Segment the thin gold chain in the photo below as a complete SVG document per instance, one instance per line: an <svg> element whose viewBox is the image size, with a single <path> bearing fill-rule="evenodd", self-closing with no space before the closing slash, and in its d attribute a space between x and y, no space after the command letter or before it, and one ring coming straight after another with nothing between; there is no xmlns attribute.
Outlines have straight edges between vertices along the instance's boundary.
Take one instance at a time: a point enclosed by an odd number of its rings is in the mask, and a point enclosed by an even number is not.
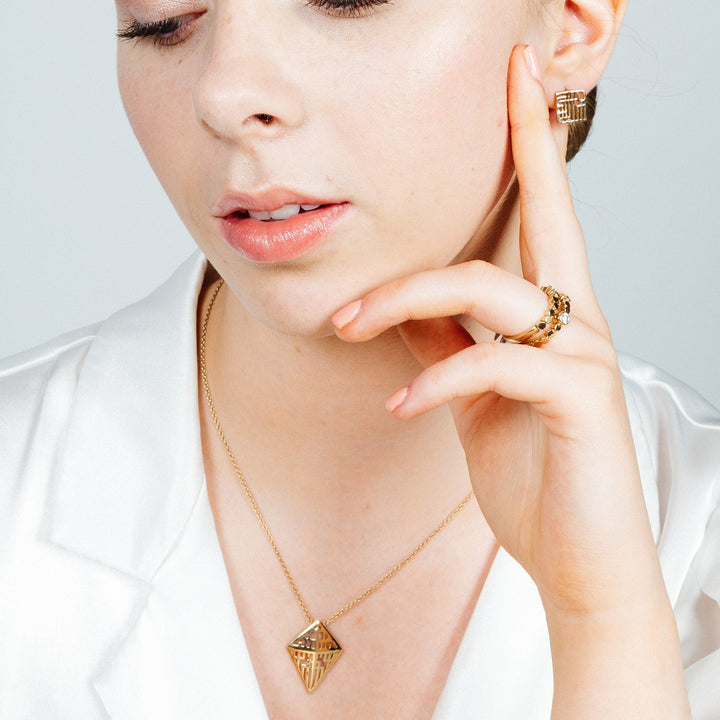
<svg viewBox="0 0 720 720"><path fill-rule="evenodd" d="M216 411L209 385L206 363L206 341L209 320L214 303L223 284L223 280L219 280L210 298L201 329L199 353L199 362L201 379L211 417L238 479L265 535L272 548L296 599L307 619L311 623L315 620L301 594L293 578L255 498L233 453ZM460 512L474 496L471 490L464 498L424 540L420 543L403 559L357 597L329 617L323 624L327 626L351 610L361 602L376 591L402 569L434 539Z"/></svg>

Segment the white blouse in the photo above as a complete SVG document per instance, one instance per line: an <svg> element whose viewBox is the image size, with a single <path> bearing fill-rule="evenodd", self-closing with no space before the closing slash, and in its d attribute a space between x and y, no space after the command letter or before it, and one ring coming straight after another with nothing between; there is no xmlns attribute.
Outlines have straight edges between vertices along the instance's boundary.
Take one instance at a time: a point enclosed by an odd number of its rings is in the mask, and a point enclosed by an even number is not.
<svg viewBox="0 0 720 720"><path fill-rule="evenodd" d="M5 720L165 720L253 720L267 717L234 606L205 486L198 418L195 310L206 260L196 253L154 294L94 327L78 331L0 364L0 719ZM622 357L621 366L648 509L667 586L678 622L694 720L720 720L720 413L684 385L640 361ZM518 564L502 549L497 555L463 639L434 716L438 720L547 720L552 696L551 658L543 609L533 583Z"/></svg>

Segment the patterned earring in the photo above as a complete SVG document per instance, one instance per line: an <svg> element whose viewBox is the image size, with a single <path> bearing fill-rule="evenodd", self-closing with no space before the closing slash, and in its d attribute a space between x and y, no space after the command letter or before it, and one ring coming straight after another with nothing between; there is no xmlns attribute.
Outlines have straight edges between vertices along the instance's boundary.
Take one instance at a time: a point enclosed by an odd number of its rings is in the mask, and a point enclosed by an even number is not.
<svg viewBox="0 0 720 720"><path fill-rule="evenodd" d="M586 94L583 90L571 91L566 91L555 93L556 109L556 113L559 123L568 124L587 121L587 115Z"/></svg>

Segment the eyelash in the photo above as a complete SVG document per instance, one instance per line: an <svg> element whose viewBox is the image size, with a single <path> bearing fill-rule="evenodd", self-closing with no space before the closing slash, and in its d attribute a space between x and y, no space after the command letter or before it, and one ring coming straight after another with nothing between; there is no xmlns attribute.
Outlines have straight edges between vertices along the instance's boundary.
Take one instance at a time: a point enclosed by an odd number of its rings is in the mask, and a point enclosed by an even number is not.
<svg viewBox="0 0 720 720"><path fill-rule="evenodd" d="M117 32L117 37L122 40L136 40L151 39L153 44L158 47L169 47L178 45L184 41L189 34L189 27L194 20L202 14L199 13L167 18L159 21L144 23L134 19ZM341 18L358 18L363 17L370 13L374 7L390 3L393 0L304 0L304 5L318 9L330 16Z"/></svg>
<svg viewBox="0 0 720 720"><path fill-rule="evenodd" d="M116 33L119 40L134 40L151 39L154 45L158 47L169 47L180 44L187 38L192 21L197 18L200 14L192 14L163 19L159 21L144 23L134 19Z"/></svg>
<svg viewBox="0 0 720 720"><path fill-rule="evenodd" d="M393 0L305 0L305 5L317 8L332 16L348 18L357 18L362 17L370 13L375 6L387 4Z"/></svg>

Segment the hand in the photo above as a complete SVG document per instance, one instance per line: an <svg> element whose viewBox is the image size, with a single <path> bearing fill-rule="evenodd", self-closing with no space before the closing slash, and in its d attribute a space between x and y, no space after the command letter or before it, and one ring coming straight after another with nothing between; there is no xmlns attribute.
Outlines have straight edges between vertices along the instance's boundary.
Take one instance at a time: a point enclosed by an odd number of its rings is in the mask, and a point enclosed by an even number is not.
<svg viewBox="0 0 720 720"><path fill-rule="evenodd" d="M366 341L395 325L425 371L388 400L387 407L397 418L410 418L449 402L467 460L472 484L480 506L499 543L522 564L537 585L546 610L556 679L553 718L689 718L674 620L665 590L645 506L619 370L610 335L591 286L583 235L574 211L566 176L564 127L551 122L534 49L515 47L509 67L508 100L512 146L520 193L522 278L480 260L422 273L382 286L335 316L338 337L350 342ZM571 297L572 322L544 346L476 342L453 317L464 314L491 331L507 336L523 332L544 314L549 300L539 286L549 284Z"/></svg>
<svg viewBox="0 0 720 720"><path fill-rule="evenodd" d="M474 490L481 508L498 541L526 568L546 601L562 609L587 611L627 601L629 592L658 586L657 561L646 515L621 382L610 335L592 289L582 232L574 212L565 169L563 127L551 125L543 87L528 71L523 50L515 48L509 71L509 109L513 153L519 184L521 208L521 252L523 279L481 260L421 273L387 284L366 296L353 320L336 331L346 341L365 341L395 325L425 371L387 402L397 418L409 418L449 402L466 455ZM541 348L501 343L476 343L452 316L467 315L489 330L507 335L522 332L544 314L549 299L538 286L549 283L572 298L572 322Z"/></svg>

